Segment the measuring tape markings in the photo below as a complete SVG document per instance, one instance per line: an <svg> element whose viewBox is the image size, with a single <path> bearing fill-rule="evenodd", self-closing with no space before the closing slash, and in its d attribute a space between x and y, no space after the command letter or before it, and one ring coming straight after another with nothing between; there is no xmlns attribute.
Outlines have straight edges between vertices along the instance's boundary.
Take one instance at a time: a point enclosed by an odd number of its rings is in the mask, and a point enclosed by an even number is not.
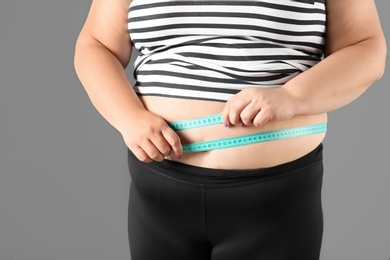
<svg viewBox="0 0 390 260"><path fill-rule="evenodd" d="M197 152L228 148L251 144L270 141L315 134L319 133L323 133L327 131L327 123L322 124L317 124L292 128L263 132L247 135L235 137L202 142L192 143L183 145L183 152ZM173 130L178 131L202 127L219 124L222 124L222 115L220 114L198 118L168 123Z"/></svg>
<svg viewBox="0 0 390 260"><path fill-rule="evenodd" d="M168 124L173 130L177 131L190 129L203 127L212 125L221 124L223 123L221 114L215 114L217 115L212 115L204 117L197 118L173 122L168 123Z"/></svg>

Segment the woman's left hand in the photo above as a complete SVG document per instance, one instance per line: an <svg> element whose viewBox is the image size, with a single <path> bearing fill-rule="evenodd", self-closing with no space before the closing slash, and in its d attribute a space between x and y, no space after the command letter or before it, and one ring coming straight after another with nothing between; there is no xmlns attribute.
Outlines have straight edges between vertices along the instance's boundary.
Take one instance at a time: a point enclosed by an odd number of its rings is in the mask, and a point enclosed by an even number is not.
<svg viewBox="0 0 390 260"><path fill-rule="evenodd" d="M254 126L259 127L272 120L283 120L288 119L296 115L300 106L300 101L282 87L262 88L249 87L242 90L228 100L222 113L223 120L226 126L231 125L242 126L240 125Z"/></svg>

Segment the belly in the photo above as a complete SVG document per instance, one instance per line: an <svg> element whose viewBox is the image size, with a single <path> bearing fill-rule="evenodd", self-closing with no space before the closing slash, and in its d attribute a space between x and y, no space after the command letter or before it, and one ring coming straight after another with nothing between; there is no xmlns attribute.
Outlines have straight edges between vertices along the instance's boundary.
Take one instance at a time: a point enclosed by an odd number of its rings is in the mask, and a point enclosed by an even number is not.
<svg viewBox="0 0 390 260"><path fill-rule="evenodd" d="M324 139L325 133L304 136L253 144L230 148L207 151L203 152L187 153L179 160L172 155L165 158L183 163L202 167L224 169L250 169L270 167L291 161L303 156L316 148ZM261 127L249 126L236 126L224 127L222 124L187 130L177 132L181 140L182 144L207 141L244 135L273 130L323 123L327 123L327 114L318 114L320 115L300 116L296 116L288 120L278 121L271 121ZM168 122L177 121L206 116L221 113L224 107L225 103L221 102L216 102L144 96L140 98L147 110L160 116Z"/></svg>

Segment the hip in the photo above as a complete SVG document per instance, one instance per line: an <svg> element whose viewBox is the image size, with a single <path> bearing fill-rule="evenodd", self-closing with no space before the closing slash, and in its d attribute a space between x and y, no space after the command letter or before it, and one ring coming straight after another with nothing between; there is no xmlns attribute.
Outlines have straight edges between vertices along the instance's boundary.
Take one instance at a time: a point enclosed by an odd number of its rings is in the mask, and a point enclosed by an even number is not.
<svg viewBox="0 0 390 260"><path fill-rule="evenodd" d="M171 183L173 185L177 185L190 190L196 187L201 188L207 187L210 188L218 188L237 187L263 183L265 186L276 181L277 183L286 182L285 188L289 187L292 180L302 183L302 181L308 181L313 177L320 186L323 170L323 145L322 143L313 150L301 157L292 161L271 167L252 169L219 169L196 166L168 160L164 160L160 162L155 162L147 163L138 161L134 154L128 149L128 161L131 178L138 188L145 187L151 188L151 183L155 183L158 187L155 188L159 190L163 182Z"/></svg>

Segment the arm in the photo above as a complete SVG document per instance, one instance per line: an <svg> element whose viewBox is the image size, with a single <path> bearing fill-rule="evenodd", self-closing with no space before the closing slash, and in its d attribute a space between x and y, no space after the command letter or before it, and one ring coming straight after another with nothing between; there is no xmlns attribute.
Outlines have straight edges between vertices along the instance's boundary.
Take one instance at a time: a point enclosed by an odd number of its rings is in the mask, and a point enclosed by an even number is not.
<svg viewBox="0 0 390 260"><path fill-rule="evenodd" d="M249 88L242 91L228 101L223 112L223 117L226 122L236 125L242 122L247 125L261 126L270 120L279 120L288 119L296 115L313 115L327 112L337 109L350 103L363 93L370 85L381 77L384 72L386 53L386 44L377 13L374 0L327 0L327 31L325 57L321 62L290 80L283 87L272 89L259 89Z"/></svg>
<svg viewBox="0 0 390 260"><path fill-rule="evenodd" d="M295 96L301 103L297 112L299 114L317 114L334 110L346 105L353 101L365 91L372 83L381 78L384 72L386 53L386 45L384 36L380 24L375 5L374 0L327 0L327 33L325 55L325 59L310 70L288 82L284 87L287 91Z"/></svg>
<svg viewBox="0 0 390 260"><path fill-rule="evenodd" d="M182 150L179 138L163 119L147 111L142 104L133 90L125 73L125 68L130 60L131 52L131 41L127 29L127 13L130 0L94 0L85 23L76 42L74 62L76 72L92 103L101 115L114 127L121 133L126 143L135 155L141 160L147 162L154 160L161 161L165 156L169 155L172 147L178 158L182 154Z"/></svg>

